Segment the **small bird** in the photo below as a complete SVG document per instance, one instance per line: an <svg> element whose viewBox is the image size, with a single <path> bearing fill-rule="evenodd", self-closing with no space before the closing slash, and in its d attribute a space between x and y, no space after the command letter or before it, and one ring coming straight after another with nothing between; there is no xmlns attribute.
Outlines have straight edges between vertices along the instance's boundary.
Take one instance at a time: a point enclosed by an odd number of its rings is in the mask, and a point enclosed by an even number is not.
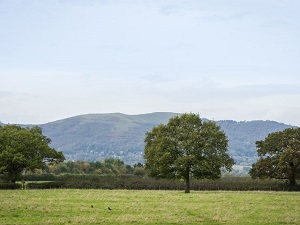
<svg viewBox="0 0 300 225"><path fill-rule="evenodd" d="M89 207L93 208L95 206L92 205Z"/></svg>
<svg viewBox="0 0 300 225"><path fill-rule="evenodd" d="M112 210L112 208L108 207L108 210Z"/></svg>

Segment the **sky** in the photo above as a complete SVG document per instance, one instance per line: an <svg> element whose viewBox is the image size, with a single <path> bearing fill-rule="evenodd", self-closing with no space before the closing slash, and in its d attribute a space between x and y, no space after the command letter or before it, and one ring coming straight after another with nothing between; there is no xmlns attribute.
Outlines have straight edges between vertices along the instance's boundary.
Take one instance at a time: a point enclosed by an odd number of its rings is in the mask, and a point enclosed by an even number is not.
<svg viewBox="0 0 300 225"><path fill-rule="evenodd" d="M56 0L0 0L0 122L7 123L40 124L78 115L93 113L113 113L118 112L132 115L155 112L190 112L199 113L201 117L216 120L234 120L239 121L262 120L273 120L293 125L300 126L300 0L294 0Z"/></svg>

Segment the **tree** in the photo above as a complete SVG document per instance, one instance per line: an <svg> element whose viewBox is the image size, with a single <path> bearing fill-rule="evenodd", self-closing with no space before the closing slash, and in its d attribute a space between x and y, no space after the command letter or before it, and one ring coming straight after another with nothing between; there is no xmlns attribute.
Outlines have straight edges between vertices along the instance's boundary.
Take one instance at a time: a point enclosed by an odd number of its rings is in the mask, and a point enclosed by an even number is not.
<svg viewBox="0 0 300 225"><path fill-rule="evenodd" d="M34 126L31 128L23 128L19 126L15 125L8 125L4 126L0 126L0 173L5 175L8 181L14 182L18 179L23 171L33 171L44 167L46 163L60 162L65 159L63 154L50 147L51 140L42 134L42 130L40 127Z"/></svg>
<svg viewBox="0 0 300 225"><path fill-rule="evenodd" d="M252 178L266 178L287 179L292 187L296 184L296 180L300 178L300 128L288 128L282 131L270 133L263 141L257 141L256 143L258 156L260 157L256 163L252 165L252 167L249 172Z"/></svg>
<svg viewBox="0 0 300 225"><path fill-rule="evenodd" d="M224 132L212 121L202 122L198 114L188 113L190 114L185 113L180 116L176 116L170 119L166 125L160 125L152 129L152 131L146 133L145 142L145 168L149 176L157 178L178 179L184 179L186 184L185 192L190 193L190 178L203 179L217 179L221 177L221 168L224 168L230 171L234 162L227 153L228 141Z"/></svg>
<svg viewBox="0 0 300 225"><path fill-rule="evenodd" d="M123 161L117 158L106 158L103 162L104 169L103 171L104 173L117 175L126 174L126 167Z"/></svg>

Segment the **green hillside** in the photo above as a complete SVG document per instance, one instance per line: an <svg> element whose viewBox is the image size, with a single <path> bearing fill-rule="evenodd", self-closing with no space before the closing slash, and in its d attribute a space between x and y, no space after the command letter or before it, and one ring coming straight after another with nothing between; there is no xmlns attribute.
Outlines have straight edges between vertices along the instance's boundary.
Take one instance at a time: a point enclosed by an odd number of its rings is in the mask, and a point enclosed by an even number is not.
<svg viewBox="0 0 300 225"><path fill-rule="evenodd" d="M117 157L121 158L127 163L132 164L143 161L144 134L154 126L161 123L166 123L168 119L177 114L171 113L158 113L139 115L128 115L117 113L111 114L91 114L78 116L41 125L45 135L51 138L53 147L63 151L67 159L74 160L100 161L108 157Z"/></svg>
<svg viewBox="0 0 300 225"><path fill-rule="evenodd" d="M229 153L234 159L237 165L252 165L257 159L257 155L255 141L262 140L270 133L283 130L292 126L272 121L258 121L240 122L229 120L223 120L221 121L217 121L217 123L225 132L229 140Z"/></svg>
<svg viewBox="0 0 300 225"><path fill-rule="evenodd" d="M41 125L43 129L44 134L52 139L52 146L59 150L62 150L68 160L102 161L104 158L113 157L121 158L126 164L134 164L138 162L143 162L144 137L146 132L150 130L155 126L162 123L167 123L169 119L178 114L174 113L154 113L138 115L127 115L119 113L114 113L110 114L95 114L81 115ZM256 155L255 141L264 139L271 132L282 130L291 126L272 121L261 121L239 122L229 120L215 121L226 133L229 139L229 153L235 160L238 165L250 165L257 160Z"/></svg>

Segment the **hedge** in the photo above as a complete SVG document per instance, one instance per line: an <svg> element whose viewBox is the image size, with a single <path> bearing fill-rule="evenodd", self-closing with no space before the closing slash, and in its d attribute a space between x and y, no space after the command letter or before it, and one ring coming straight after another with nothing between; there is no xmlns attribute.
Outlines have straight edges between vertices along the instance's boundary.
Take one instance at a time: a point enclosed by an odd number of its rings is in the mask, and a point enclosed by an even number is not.
<svg viewBox="0 0 300 225"><path fill-rule="evenodd" d="M64 182L45 182L39 183L35 182L31 182L26 185L26 189L55 189L62 188L64 184L62 183Z"/></svg>
<svg viewBox="0 0 300 225"><path fill-rule="evenodd" d="M57 188L80 189L126 189L139 190L143 189L152 190L185 190L185 182L182 180L171 180L150 178L146 176L142 177L133 175L122 175L118 176L114 175L103 175L89 174L85 175L65 174L58 175L48 174L30 174L23 177L26 182L26 189L50 189ZM278 180L266 180L252 179L249 177L224 177L216 181L208 180L191 180L191 190L225 190L250 191L254 190L273 191L300 191L300 186L299 182L296 186L292 187L286 181ZM0 183L0 189L22 189L22 184L4 183ZM47 182L40 182L42 181L49 181ZM37 182L30 182L35 181Z"/></svg>
<svg viewBox="0 0 300 225"><path fill-rule="evenodd" d="M56 176L55 182L39 183L29 183L26 187L31 189L42 188L57 188L80 189L128 189L139 190L143 189L152 190L185 190L185 185L184 181L180 180L175 181L173 180L159 179L159 180L147 177L140 177L132 175L123 175L119 176L109 175L78 175L66 174ZM250 191L254 190L275 191L300 191L300 186L299 184L291 188L286 182L274 180L255 180L248 177L225 177L215 181L209 180L192 180L191 185L191 190L227 190Z"/></svg>
<svg viewBox="0 0 300 225"><path fill-rule="evenodd" d="M3 190L7 190L11 189L12 190L17 189L21 189L22 187L22 185L17 183L0 183L0 189Z"/></svg>
<svg viewBox="0 0 300 225"><path fill-rule="evenodd" d="M23 180L28 181L55 181L57 178L57 176L53 174L24 174L26 175L22 175Z"/></svg>

